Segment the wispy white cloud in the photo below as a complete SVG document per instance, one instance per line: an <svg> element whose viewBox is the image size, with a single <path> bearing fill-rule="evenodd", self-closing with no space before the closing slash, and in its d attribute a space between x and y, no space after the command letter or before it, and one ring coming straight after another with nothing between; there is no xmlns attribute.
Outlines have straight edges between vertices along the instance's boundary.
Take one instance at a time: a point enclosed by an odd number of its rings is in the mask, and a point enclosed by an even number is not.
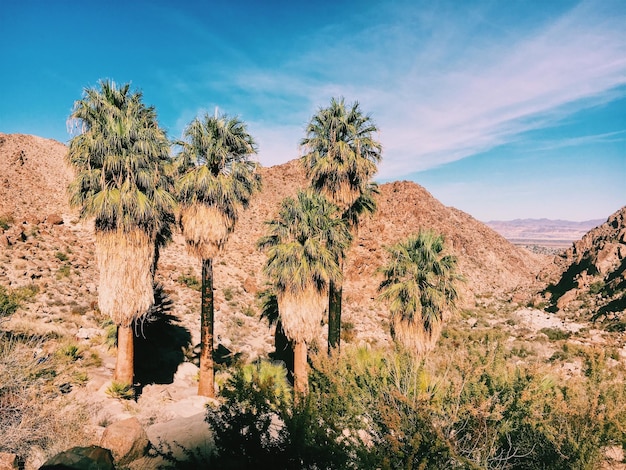
<svg viewBox="0 0 626 470"><path fill-rule="evenodd" d="M568 138L564 138L541 143L532 149L534 151L541 151L552 150L569 147L579 147L579 146L619 142L626 142L626 130L619 131Z"/></svg>
<svg viewBox="0 0 626 470"><path fill-rule="evenodd" d="M379 125L385 152L379 177L395 178L457 160L516 139L524 132L551 125L583 108L623 94L626 81L626 8L620 2L583 2L561 15L518 27L514 23L498 26L498 17L478 5L471 10L453 9L437 12L408 2L402 10L379 9L377 21L356 30L333 24L310 40L311 45L278 69L247 68L234 76L232 84L274 104L276 115L288 114L292 124L263 131L269 144L267 161L282 162L294 157L293 143L302 138L302 128L292 123L305 122L318 106L326 104L331 96L343 95L349 100L358 99ZM261 148L262 160L267 150ZM288 104L298 103L297 110Z"/></svg>

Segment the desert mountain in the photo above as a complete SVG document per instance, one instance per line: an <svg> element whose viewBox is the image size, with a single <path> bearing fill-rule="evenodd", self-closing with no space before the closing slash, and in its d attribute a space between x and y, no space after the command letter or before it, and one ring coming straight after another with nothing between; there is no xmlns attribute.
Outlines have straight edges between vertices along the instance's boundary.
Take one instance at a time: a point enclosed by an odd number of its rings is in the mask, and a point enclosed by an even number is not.
<svg viewBox="0 0 626 470"><path fill-rule="evenodd" d="M66 147L60 143L31 136L0 134L0 165L3 180L0 215L11 215L15 222L0 238L0 284L17 286L32 282L41 284L39 310L42 315L52 314L62 305L74 305L78 311L95 306L97 273L93 253L92 231L89 223L80 222L67 206L66 188L72 174L64 162ZM395 182L381 185L377 213L364 221L347 259L344 292L345 317L355 324L357 334L387 334L381 327L386 318L385 308L374 301L380 280L376 271L385 259L385 246L399 241L422 228L431 228L444 235L452 252L458 256L460 270L466 281L461 289L465 304L471 305L475 295L509 294L517 290L526 292L547 259L514 246L494 231L462 211L444 206L419 185L411 182ZM264 222L275 215L283 198L293 195L308 184L297 160L281 165L262 169L263 189L241 218L225 249L215 262L217 308L236 316L255 330L259 328L254 295L264 284L262 270L264 255L256 249L256 240L265 233ZM162 255L158 277L173 301L175 312L194 311L197 292L181 287L181 276L199 277L199 264L186 253L182 237L178 234ZM65 224L42 223L51 212L61 214ZM219 336L220 322L232 322L234 317L217 314L216 332ZM237 294L237 300L232 300L233 292Z"/></svg>
<svg viewBox="0 0 626 470"><path fill-rule="evenodd" d="M601 318L625 311L626 307L626 206L609 217L605 223L591 230L560 256L555 257L552 265L547 266L540 277L550 282L547 292L551 294L552 306L561 309L581 309L586 300L595 318Z"/></svg>

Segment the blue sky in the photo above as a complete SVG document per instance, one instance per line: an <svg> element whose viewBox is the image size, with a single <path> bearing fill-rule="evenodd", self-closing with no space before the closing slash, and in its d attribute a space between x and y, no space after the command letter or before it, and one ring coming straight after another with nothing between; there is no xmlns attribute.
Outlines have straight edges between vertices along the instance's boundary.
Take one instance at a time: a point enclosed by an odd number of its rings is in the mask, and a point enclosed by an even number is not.
<svg viewBox="0 0 626 470"><path fill-rule="evenodd" d="M295 1L150 1L120 2L5 0L0 11L0 132L33 134L68 142L66 119L85 88L105 77L143 91L145 103L156 106L160 123L174 139L195 116L218 109L245 120L260 146L259 160L265 167L299 157L298 145L310 116L334 96L359 101L379 127L384 151L377 181L414 180L447 205L461 209L481 220L546 217L573 220L605 218L626 203L626 4L621 0L570 1L566 0L368 1L299 2Z"/></svg>

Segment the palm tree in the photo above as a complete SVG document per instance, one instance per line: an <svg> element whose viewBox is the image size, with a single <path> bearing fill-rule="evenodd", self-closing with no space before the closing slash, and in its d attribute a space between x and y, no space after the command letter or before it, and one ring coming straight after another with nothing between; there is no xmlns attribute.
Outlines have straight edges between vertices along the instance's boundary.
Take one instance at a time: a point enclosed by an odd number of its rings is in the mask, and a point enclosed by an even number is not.
<svg viewBox="0 0 626 470"><path fill-rule="evenodd" d="M285 334L294 344L294 391L297 398L308 394L307 356L307 345L317 337L325 308L325 302L328 297L328 285L330 281L339 282L342 276L337 261L337 250L345 250L351 238L346 226L337 216L338 209L319 194L300 191L296 199L288 198L283 201L277 218L269 223L269 234L258 241L259 247L266 248L268 257L264 270L270 280L276 295L281 324Z"/></svg>
<svg viewBox="0 0 626 470"><path fill-rule="evenodd" d="M80 218L95 217L96 256L100 273L98 302L100 310L111 317L118 327L118 350L114 380L132 385L134 376L134 349L133 322L147 313L154 302L153 275L157 245L163 244L169 230L168 221L172 218L175 202L169 190L171 183L163 169L169 160L169 144L165 132L158 127L155 108L144 106L141 92L131 92L129 83L118 88L113 81L101 80L98 88L85 89L83 98L75 102L70 120L76 133L69 143L68 161L76 171L76 177L69 187L70 205L80 209Z"/></svg>
<svg viewBox="0 0 626 470"><path fill-rule="evenodd" d="M176 191L181 209L180 221L189 251L200 259L202 264L201 311L201 341L200 370L198 395L214 397L213 331L214 326L213 268L212 261L225 244L237 221L240 210L247 207L254 192L260 190L260 177L258 173L258 164L249 159L256 151L255 141L247 132L245 124L237 118L205 115L202 119L195 118L184 131L184 140L178 143L182 149L179 155L181 175L177 182Z"/></svg>
<svg viewBox="0 0 626 470"><path fill-rule="evenodd" d="M456 283L462 278L456 273L457 257L445 253L444 237L431 231L420 230L418 234L387 248L390 259L380 270L385 278L379 288L381 300L388 301L391 315L391 333L394 340L410 352L419 357L433 349L441 331L443 323L449 317L457 299Z"/></svg>
<svg viewBox="0 0 626 470"><path fill-rule="evenodd" d="M377 164L381 158L382 146L372 135L379 130L369 116L362 113L358 102L346 106L344 99L337 100L333 97L329 107L320 109L312 118L306 129L306 136L300 143L306 149L301 160L313 188L321 192L340 208L342 217L355 233L361 214L374 212L376 207L372 195L377 194L376 185L370 181L377 170ZM340 349L341 313L342 285L332 283L329 290L328 345L329 354L334 348ZM345 253L340 253L340 265L342 270Z"/></svg>

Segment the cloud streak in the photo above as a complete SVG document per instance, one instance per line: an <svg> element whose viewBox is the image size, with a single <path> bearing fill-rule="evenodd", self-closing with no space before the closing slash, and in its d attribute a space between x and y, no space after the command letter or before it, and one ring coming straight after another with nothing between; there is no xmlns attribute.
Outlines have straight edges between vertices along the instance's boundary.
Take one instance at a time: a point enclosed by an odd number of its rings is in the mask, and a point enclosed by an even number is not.
<svg viewBox="0 0 626 470"><path fill-rule="evenodd" d="M349 100L358 99L379 125L385 152L379 175L382 179L397 178L457 160L518 139L524 132L555 124L582 109L626 94L626 34L622 31L626 20L626 8L608 0L603 6L614 6L603 11L596 2L584 2L557 16L546 18L533 27L494 27L491 12L478 8L468 12L461 9L433 12L421 5L406 4L403 10L375 11L382 19L348 36L340 36L339 25L330 25L311 40L312 46L286 62L279 70L246 69L237 74L230 86L243 88L257 97L266 97L268 103L277 103L276 115L286 113L291 121L278 128L286 133L282 138L268 128L263 130L272 142L270 159L261 147L261 161L281 162L294 158L294 147L302 136L302 128L316 108L327 103L331 96L343 95ZM289 107L288 102L298 103L298 108Z"/></svg>

